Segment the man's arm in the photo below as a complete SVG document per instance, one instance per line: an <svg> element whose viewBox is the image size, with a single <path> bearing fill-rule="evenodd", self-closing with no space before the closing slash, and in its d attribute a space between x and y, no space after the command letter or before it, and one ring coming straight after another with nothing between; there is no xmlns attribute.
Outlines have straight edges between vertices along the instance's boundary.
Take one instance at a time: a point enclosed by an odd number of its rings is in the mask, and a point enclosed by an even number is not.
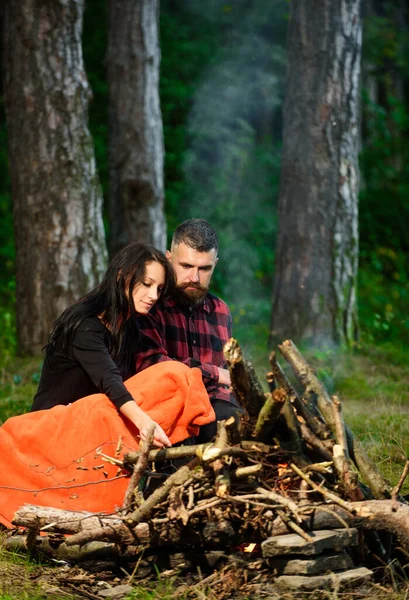
<svg viewBox="0 0 409 600"><path fill-rule="evenodd" d="M155 364L166 361L175 360L182 363L191 368L196 367L201 370L204 383L208 383L229 385L230 379L228 370L208 363L205 363L192 357L188 357L182 360L169 356L166 345L165 329L159 315L150 313L150 314L139 317L138 321L141 331L142 336L140 349L136 357L136 372L141 371Z"/></svg>

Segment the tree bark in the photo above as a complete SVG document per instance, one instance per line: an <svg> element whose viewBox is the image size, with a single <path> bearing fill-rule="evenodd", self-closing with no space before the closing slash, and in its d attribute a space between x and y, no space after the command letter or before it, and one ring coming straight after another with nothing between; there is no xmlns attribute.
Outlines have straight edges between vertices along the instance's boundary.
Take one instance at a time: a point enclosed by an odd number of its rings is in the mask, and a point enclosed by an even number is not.
<svg viewBox="0 0 409 600"><path fill-rule="evenodd" d="M110 239L110 251L113 255L122 247L133 241L149 243L163 250L166 248L166 224L164 212L163 162L164 158L163 133L159 94L159 79L160 51L158 33L159 0L109 0L109 33L107 63L108 70L110 135L109 150L110 176L109 209L111 230Z"/></svg>
<svg viewBox="0 0 409 600"><path fill-rule="evenodd" d="M31 354L38 352L45 343L52 324L62 310L97 284L106 267L106 251L102 215L102 196L96 169L93 145L87 122L87 106L91 94L84 69L81 40L84 0L21 0L5 2L3 25L4 90L12 187L16 254L16 293L18 341L20 352Z"/></svg>
<svg viewBox="0 0 409 600"><path fill-rule="evenodd" d="M278 210L278 227L271 335L275 339L293 338L316 346L335 345L352 342L357 336L356 283L358 260L358 205L359 89L362 34L362 0L322 0L319 10L312 10L309 0L293 0L288 33L288 63L287 86L283 117L284 137Z"/></svg>

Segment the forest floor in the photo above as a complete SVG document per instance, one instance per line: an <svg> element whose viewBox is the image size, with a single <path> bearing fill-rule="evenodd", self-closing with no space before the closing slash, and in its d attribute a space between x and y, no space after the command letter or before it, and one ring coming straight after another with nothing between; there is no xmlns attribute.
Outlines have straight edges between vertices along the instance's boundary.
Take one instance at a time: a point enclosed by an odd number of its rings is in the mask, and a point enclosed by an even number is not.
<svg viewBox="0 0 409 600"><path fill-rule="evenodd" d="M369 345L348 353L318 352L305 354L330 393L338 395L342 401L346 421L363 443L371 457L375 460L383 474L393 485L397 483L409 452L409 351L391 344L379 346ZM71 581L81 581L87 574L76 567L39 562L4 550L0 534L0 600L39 600L45 598L52 600L75 598L98 598L97 590L129 582L130 575L124 572L108 575L103 573L88 575L94 581L94 592L78 594L78 585L69 586L60 584L69 569ZM10 360L4 364L0 374L0 423L10 417L28 410L37 385L41 366L41 358ZM212 591L203 587L196 587L194 596L182 592L178 579L170 580L158 573L154 581L143 582L143 586L132 581L133 590L127 597L136 600L153 600L177 598L218 598ZM402 581L398 584L391 580L353 593L349 598L372 597L378 599L407 600L409 596L409 582ZM243 344L246 356L252 360L261 379L269 369L268 351L247 339ZM283 598L265 589L261 591L254 588L253 593L247 588L224 596L225 599L266 598ZM340 594L325 593L321 598L341 598ZM409 482L405 483L402 493L409 494ZM247 347L252 348L252 353L247 352Z"/></svg>

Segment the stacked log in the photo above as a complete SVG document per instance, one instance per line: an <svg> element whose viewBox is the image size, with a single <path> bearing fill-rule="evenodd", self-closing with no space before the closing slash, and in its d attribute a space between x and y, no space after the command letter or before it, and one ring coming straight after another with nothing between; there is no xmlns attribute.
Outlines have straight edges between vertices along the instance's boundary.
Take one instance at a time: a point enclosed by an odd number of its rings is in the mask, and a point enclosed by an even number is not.
<svg viewBox="0 0 409 600"><path fill-rule="evenodd" d="M328 584L324 571L342 569L337 585L357 583L368 578L372 572L362 571L362 557L369 553L388 563L394 544L384 545L377 532L387 532L405 552L409 552L409 507L399 493L408 469L408 465L395 489L386 481L344 420L340 400L331 397L310 366L292 342L287 340L279 346L280 352L292 369L298 384L292 385L273 352L270 357L271 369L267 376L269 391L265 393L250 363L246 361L236 340L230 339L224 350L232 381L232 390L247 412L238 426L234 420L219 423L216 439L208 444L157 450L151 448L152 432L139 452L128 453L119 466L130 471L130 483L122 506L115 515L97 515L89 513L74 513L30 505L22 507L15 514L13 523L29 531L24 538L12 536L8 545L24 544L32 551L38 548L47 555L72 562L113 557L140 564L143 554L145 563L150 557L167 554L168 558L183 556L174 568L192 567L195 558L211 568L237 557L261 561L262 566L277 582L284 585L288 576L312 577L318 577L315 587ZM186 464L168 474L160 486L142 491L141 483L152 471L152 466L166 463L172 470L172 461L183 458ZM299 584L308 590L315 586L311 578ZM345 550L349 544L361 546L359 551ZM319 559L311 559L306 548L319 555ZM284 552L283 546L291 537L291 543Z"/></svg>

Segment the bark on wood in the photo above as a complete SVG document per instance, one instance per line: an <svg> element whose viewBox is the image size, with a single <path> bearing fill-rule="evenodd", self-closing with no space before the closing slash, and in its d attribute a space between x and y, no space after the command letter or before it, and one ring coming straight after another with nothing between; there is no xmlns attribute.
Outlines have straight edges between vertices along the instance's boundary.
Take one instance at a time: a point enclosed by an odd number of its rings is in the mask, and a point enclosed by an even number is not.
<svg viewBox="0 0 409 600"><path fill-rule="evenodd" d="M327 446L324 442L329 440L323 441L314 434L309 428L303 420L304 419L299 419L299 423L301 436L304 441L313 449L317 451L321 456L323 460L328 461L332 461L332 455Z"/></svg>
<svg viewBox="0 0 409 600"><path fill-rule="evenodd" d="M58 533L75 533L84 529L94 527L96 523L99 524L109 526L122 523L120 519L116 516L77 511L68 511L51 507L45 507L27 504L19 508L16 512L13 518L12 523L17 526L52 531Z"/></svg>
<svg viewBox="0 0 409 600"><path fill-rule="evenodd" d="M279 347L280 351L292 368L296 377L304 387L308 395L313 394L316 396L318 408L328 425L335 435L335 424L333 408L331 400L323 384L319 380L311 368L291 340L285 340ZM370 488L376 498L391 498L392 488L388 482L383 478L376 466L368 456L365 450L348 426L345 426L349 452L352 459L360 473L363 479Z"/></svg>
<svg viewBox="0 0 409 600"><path fill-rule="evenodd" d="M362 14L363 0L341 0L335 4L330 0L322 0L319 11L311 10L310 0L295 0L291 5L287 42L288 52L287 89L283 112L283 146L278 211L278 224L271 334L274 339L282 340L289 336L320 347L354 341L357 333L356 284L358 262L359 120L360 60L362 41Z"/></svg>
<svg viewBox="0 0 409 600"><path fill-rule="evenodd" d="M151 512L157 504L165 499L168 495L171 489L176 485L181 485L191 477L192 471L199 463L197 459L193 459L189 464L182 467L168 478L161 487L157 488L148 498L141 507L138 508L124 519L126 523L129 527L133 527L145 519L149 518Z"/></svg>
<svg viewBox="0 0 409 600"><path fill-rule="evenodd" d="M62 560L72 562L79 562L87 560L92 560L117 559L120 555L120 549L116 544L103 541L92 541L82 547L67 545L63 539L59 540L51 539L45 536L36 536L33 549L34 552L41 553L56 560ZM19 535L8 538L5 542L4 547L8 550L14 552L19 552L27 550L27 536Z"/></svg>
<svg viewBox="0 0 409 600"><path fill-rule="evenodd" d="M276 357L276 353L272 351L269 358L271 367L277 386L285 389L288 393L291 402L294 406L297 412L305 421L307 425L314 434L323 440L329 438L331 433L325 423L320 420L314 406L310 405L305 405L303 399L299 397L288 380Z"/></svg>
<svg viewBox="0 0 409 600"><path fill-rule="evenodd" d="M259 413L255 428L255 439L264 442L268 442L269 438L271 435L282 410L287 397L287 393L283 388L278 388L266 395L266 399L264 404Z"/></svg>
<svg viewBox="0 0 409 600"><path fill-rule="evenodd" d="M212 462L211 466L213 470L215 481L214 485L216 496L225 497L230 493L230 476L228 468L223 457L221 457ZM217 425L217 435L214 446L218 449L222 450L227 447L228 440L226 427L224 421L219 421Z"/></svg>
<svg viewBox="0 0 409 600"><path fill-rule="evenodd" d="M130 509L134 496L135 491L148 465L149 459L149 453L153 442L156 423L152 424L142 445L139 458L135 466L128 485L123 504L122 510L128 511Z"/></svg>
<svg viewBox="0 0 409 600"><path fill-rule="evenodd" d="M129 243L136 241L148 243L165 251L166 246L166 222L164 212L163 162L164 158L163 132L159 93L160 50L158 28L159 0L141 0L137 2L126 0L108 0L109 22L107 64L109 91L109 165L110 175L109 208L111 230L110 251L112 255Z"/></svg>
<svg viewBox="0 0 409 600"><path fill-rule="evenodd" d="M282 439L280 444L284 447L288 446L288 448L293 454L293 458L296 462L304 465L310 462L305 456L300 432L299 424L294 412L292 405L287 398L282 409L282 414L285 420L287 432L289 437L289 441L285 443Z"/></svg>
<svg viewBox="0 0 409 600"><path fill-rule="evenodd" d="M46 341L54 321L65 308L96 285L105 271L107 254L102 216L103 200L96 169L92 139L88 127L87 109L91 93L85 73L81 45L84 0L18 0L4 3L3 48L4 97L7 121L16 250L16 295L18 344L21 353L38 354Z"/></svg>
<svg viewBox="0 0 409 600"><path fill-rule="evenodd" d="M224 348L224 355L229 368L231 380L231 385L235 396L248 413L253 422L256 420L265 400L265 395L252 365L244 359L241 349L237 341L232 337L226 344Z"/></svg>
<svg viewBox="0 0 409 600"><path fill-rule="evenodd" d="M91 541L104 540L120 541L128 543L137 542L143 544L149 543L151 537L147 523L139 523L133 530L132 534L117 515L108 515L85 512L66 511L49 507L44 507L33 505L24 505L15 514L12 521L14 525L32 530L65 534L74 534L66 540L67 546L78 544L82 545Z"/></svg>

